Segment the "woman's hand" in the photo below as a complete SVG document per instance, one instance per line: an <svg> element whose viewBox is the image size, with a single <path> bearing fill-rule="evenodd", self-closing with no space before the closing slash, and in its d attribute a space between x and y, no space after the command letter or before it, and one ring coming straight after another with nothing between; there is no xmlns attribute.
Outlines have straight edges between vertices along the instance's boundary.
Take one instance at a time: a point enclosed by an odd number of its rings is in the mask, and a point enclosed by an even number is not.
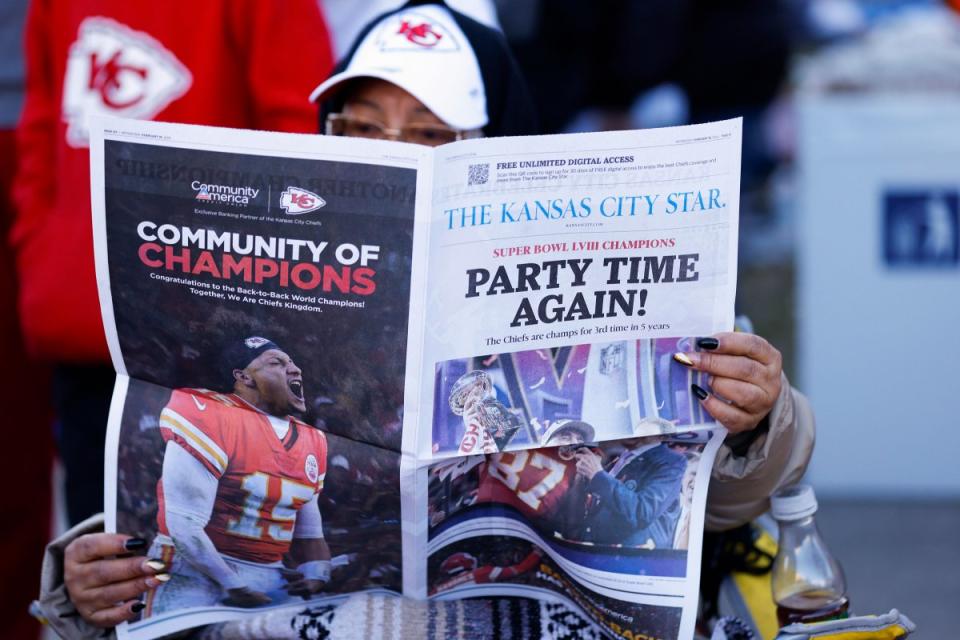
<svg viewBox="0 0 960 640"><path fill-rule="evenodd" d="M699 338L696 345L705 351L674 354L674 359L684 365L709 374L708 385L712 394L694 384L693 391L701 401L706 411L733 433L752 430L769 414L780 393L781 387L782 359L780 352L764 339L756 335L744 333L724 332L709 338Z"/></svg>
<svg viewBox="0 0 960 640"><path fill-rule="evenodd" d="M146 544L144 540L120 534L95 533L82 536L70 543L65 550L64 569L64 581L71 600L80 614L88 623L101 628L113 627L122 622L131 619L145 607L140 598L141 594L171 579L163 562L129 554L143 549Z"/></svg>

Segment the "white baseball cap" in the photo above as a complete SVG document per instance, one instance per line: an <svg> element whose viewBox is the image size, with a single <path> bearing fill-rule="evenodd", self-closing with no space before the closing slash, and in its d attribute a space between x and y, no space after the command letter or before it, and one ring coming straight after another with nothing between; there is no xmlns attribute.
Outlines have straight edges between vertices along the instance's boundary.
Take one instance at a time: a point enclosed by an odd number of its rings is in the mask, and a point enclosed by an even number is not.
<svg viewBox="0 0 960 640"><path fill-rule="evenodd" d="M566 430L577 431L582 435L585 443L592 443L595 439L595 431L592 425L583 421L563 419L554 422L546 431L541 438L541 444L549 444L551 439L559 433Z"/></svg>
<svg viewBox="0 0 960 640"><path fill-rule="evenodd" d="M343 71L332 76L318 86L309 97L311 101L322 101L341 88L344 82L357 78L377 78L395 84L415 97L450 127L463 130L478 129L488 124L487 102L480 67L470 43L448 10L440 5L418 5L385 15L366 35Z"/></svg>

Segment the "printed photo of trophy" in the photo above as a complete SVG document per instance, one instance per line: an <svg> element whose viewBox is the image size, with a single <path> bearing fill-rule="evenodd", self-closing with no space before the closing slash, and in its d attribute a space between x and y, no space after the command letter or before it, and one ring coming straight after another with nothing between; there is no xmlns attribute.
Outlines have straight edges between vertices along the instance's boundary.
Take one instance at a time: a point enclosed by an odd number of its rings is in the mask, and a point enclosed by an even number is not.
<svg viewBox="0 0 960 640"><path fill-rule="evenodd" d="M495 394L491 377L483 371L473 370L460 377L453 386L449 398L449 405L453 414L462 416L465 430L458 450L462 454L495 453L503 449L521 426L520 418L495 398Z"/></svg>

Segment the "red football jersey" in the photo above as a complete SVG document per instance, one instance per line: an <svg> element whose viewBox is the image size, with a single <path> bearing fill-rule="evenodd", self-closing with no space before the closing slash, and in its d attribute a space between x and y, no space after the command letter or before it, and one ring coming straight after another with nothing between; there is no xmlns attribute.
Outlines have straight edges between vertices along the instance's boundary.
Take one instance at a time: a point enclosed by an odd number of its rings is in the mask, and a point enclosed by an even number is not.
<svg viewBox="0 0 960 640"><path fill-rule="evenodd" d="M556 515L566 494L572 485L576 476L576 458L568 453L565 447L524 451L506 452L490 455L481 467L477 503L490 502L511 505L525 515L541 518L551 518Z"/></svg>
<svg viewBox="0 0 960 640"><path fill-rule="evenodd" d="M537 566L542 555L539 550L533 550L525 558L515 565L504 567L488 565L454 576L442 582L429 592L429 596L467 584L483 584L511 579L527 572Z"/></svg>
<svg viewBox="0 0 960 640"><path fill-rule="evenodd" d="M267 416L237 396L196 389L175 390L160 417L160 428L165 441L173 440L201 462L219 481L216 499L206 531L218 551L232 557L258 563L278 562L288 550L292 540L297 511L322 490L327 465L327 445L324 433L288 416L290 427L284 439L279 439ZM158 485L159 512L158 521L160 531L167 535L162 478Z"/></svg>

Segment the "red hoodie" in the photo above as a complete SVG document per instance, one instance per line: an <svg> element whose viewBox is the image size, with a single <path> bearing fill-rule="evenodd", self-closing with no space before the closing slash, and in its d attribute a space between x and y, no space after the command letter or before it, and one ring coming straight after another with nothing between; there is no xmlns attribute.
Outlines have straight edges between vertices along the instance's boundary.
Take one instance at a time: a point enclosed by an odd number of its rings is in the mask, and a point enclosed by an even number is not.
<svg viewBox="0 0 960 640"><path fill-rule="evenodd" d="M327 76L333 64L328 35L316 0L170 0L146 2L123 0L33 0L26 27L27 86L24 110L18 131L19 163L14 190L16 216L11 234L20 283L20 313L27 346L35 355L57 362L95 362L108 360L94 273L89 167L85 117L91 113L229 127L315 133L317 126L316 108L307 100L311 90Z"/></svg>

